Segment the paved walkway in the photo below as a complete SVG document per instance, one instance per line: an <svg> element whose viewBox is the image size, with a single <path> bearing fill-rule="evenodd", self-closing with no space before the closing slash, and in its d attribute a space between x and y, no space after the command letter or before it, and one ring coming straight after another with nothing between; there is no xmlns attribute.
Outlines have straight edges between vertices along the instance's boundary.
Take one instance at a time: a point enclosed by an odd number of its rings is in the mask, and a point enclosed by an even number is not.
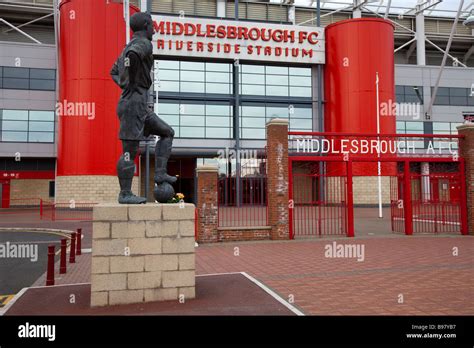
<svg viewBox="0 0 474 348"><path fill-rule="evenodd" d="M200 245L196 250L196 274L206 274L236 272L245 272L262 282L305 313L316 315L474 315L474 236L401 237L339 239L335 240L338 244L357 244L364 247L364 260L359 262L354 258L325 258L325 247L332 244L332 240L324 239L277 242L250 242ZM76 264L69 267L67 275L57 278L56 284L90 283L90 254L82 254ZM458 248L458 256L453 256L453 248Z"/></svg>

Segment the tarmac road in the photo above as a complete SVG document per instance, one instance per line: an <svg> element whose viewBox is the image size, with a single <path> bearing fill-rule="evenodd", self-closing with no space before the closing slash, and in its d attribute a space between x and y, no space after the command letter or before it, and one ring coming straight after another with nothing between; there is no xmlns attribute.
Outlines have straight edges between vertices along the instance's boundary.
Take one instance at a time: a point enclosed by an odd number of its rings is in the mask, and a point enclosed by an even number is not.
<svg viewBox="0 0 474 348"><path fill-rule="evenodd" d="M23 288L30 286L46 271L47 261L47 249L49 245L55 245L58 252L60 244L61 235L47 232L38 232L16 231L14 232L0 232L0 307L4 305L10 298L7 296L15 294ZM13 250L20 251L19 244L23 249L21 257L12 255ZM56 261L59 259L57 254ZM10 252L7 254L7 248Z"/></svg>

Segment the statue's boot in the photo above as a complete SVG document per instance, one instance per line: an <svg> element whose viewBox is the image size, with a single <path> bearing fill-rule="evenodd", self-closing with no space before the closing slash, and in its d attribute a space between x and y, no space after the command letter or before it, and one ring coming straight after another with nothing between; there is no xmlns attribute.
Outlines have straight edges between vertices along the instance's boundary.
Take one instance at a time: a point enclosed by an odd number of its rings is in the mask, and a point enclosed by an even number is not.
<svg viewBox="0 0 474 348"><path fill-rule="evenodd" d="M121 204L145 204L147 200L145 197L142 197L134 195L131 191L121 191L118 198L118 202Z"/></svg>
<svg viewBox="0 0 474 348"><path fill-rule="evenodd" d="M121 190L119 194L118 201L121 204L143 204L148 200L144 197L137 196L132 193L131 189L135 167L133 161L125 161L122 155L117 165L117 171Z"/></svg>
<svg viewBox="0 0 474 348"><path fill-rule="evenodd" d="M154 180L156 184L161 184L159 183L167 182L171 184L175 183L177 181L177 177L175 176L171 176L166 173L167 169L166 167L167 165L167 158L160 156L155 158L156 163L155 164L155 171Z"/></svg>

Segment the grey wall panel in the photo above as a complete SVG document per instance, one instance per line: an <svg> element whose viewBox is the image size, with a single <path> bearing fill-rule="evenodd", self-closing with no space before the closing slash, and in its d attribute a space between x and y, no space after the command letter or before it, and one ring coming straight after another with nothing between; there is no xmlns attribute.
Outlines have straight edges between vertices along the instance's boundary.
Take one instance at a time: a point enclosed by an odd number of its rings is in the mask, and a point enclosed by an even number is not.
<svg viewBox="0 0 474 348"><path fill-rule="evenodd" d="M24 44L0 42L0 66L17 66L18 58L20 58L20 67L33 68L56 69L55 45Z"/></svg>

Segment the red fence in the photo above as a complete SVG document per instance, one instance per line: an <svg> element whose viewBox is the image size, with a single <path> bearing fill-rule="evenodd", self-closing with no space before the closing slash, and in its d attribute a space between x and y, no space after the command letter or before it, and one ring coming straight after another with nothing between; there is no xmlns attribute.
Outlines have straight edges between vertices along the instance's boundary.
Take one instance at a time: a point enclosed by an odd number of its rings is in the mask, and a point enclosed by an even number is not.
<svg viewBox="0 0 474 348"><path fill-rule="evenodd" d="M347 234L347 201L346 182L347 178L344 176L333 176L314 174L293 174L293 196L290 206L292 210L293 235L300 236L344 235Z"/></svg>
<svg viewBox="0 0 474 348"><path fill-rule="evenodd" d="M263 226L267 226L267 179L264 175L257 177L241 177L238 184L236 177L223 177L218 179L218 227L238 227Z"/></svg>

